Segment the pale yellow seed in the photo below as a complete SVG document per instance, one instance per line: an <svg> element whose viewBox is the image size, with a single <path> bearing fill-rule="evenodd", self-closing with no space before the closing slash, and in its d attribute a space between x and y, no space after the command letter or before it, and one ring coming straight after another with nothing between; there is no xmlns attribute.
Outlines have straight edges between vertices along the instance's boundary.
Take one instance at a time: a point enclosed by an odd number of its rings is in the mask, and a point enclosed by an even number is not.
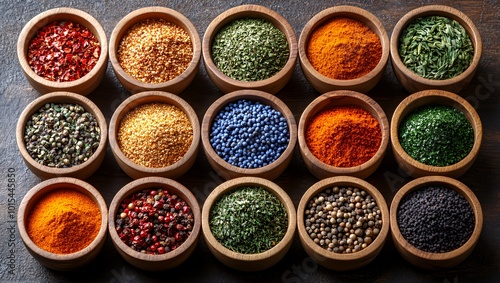
<svg viewBox="0 0 500 283"><path fill-rule="evenodd" d="M188 117L180 108L166 103L151 103L138 106L127 113L123 118L120 124L117 135L117 142L124 155L135 163L147 167L154 168L165 167L173 164L178 161L185 155L192 143L193 139L193 129Z"/></svg>

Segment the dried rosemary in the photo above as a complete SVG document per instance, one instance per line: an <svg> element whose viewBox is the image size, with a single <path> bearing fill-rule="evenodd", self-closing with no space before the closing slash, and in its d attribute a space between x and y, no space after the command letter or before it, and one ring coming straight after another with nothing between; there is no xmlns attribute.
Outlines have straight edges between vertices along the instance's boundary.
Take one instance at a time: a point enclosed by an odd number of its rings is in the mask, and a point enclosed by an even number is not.
<svg viewBox="0 0 500 283"><path fill-rule="evenodd" d="M429 16L416 19L404 30L400 39L400 45L399 52L402 62L411 70L423 78L438 80L448 79L459 75L467 69L472 61L474 53L474 48L470 38L463 26L455 20L440 16Z"/></svg>
<svg viewBox="0 0 500 283"><path fill-rule="evenodd" d="M210 217L209 221L211 231L217 241L227 248L236 252L246 254L251 254L260 253L270 249L280 242L284 236L286 232L288 224L287 212L282 202L275 196L263 188L259 187L241 187L223 196L215 203L210 212Z"/></svg>

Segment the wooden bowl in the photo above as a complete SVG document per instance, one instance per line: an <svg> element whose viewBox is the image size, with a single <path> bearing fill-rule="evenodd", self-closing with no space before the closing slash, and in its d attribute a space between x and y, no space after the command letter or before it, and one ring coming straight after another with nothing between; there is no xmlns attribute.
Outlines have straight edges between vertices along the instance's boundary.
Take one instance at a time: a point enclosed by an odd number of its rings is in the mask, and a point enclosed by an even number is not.
<svg viewBox="0 0 500 283"><path fill-rule="evenodd" d="M203 58L207 73L212 82L224 93L232 92L237 90L248 89L258 90L274 94L284 87L290 79L294 70L297 57L297 43L295 34L293 29L286 19L274 11L266 7L257 5L241 5L227 10L215 18L210 24L205 32L202 45L203 51ZM212 59L211 50L213 40L221 28L234 21L243 18L261 18L270 22L285 34L289 47L290 53L288 61L280 71L271 77L260 81L241 81L231 78L220 71L216 66Z"/></svg>
<svg viewBox="0 0 500 283"><path fill-rule="evenodd" d="M170 92L176 94L180 93L192 82L198 71L201 53L201 41L198 33L195 27L188 18L176 11L165 7L144 7L136 10L130 13L118 22L111 35L110 42L109 54L111 65L118 79L125 89L133 94L146 91L161 91ZM121 66L118 60L118 48L123 36L130 27L137 23L147 19L163 19L180 27L188 33L191 39L193 46L193 58L185 71L180 75L171 80L157 84L142 82L129 75Z"/></svg>
<svg viewBox="0 0 500 283"><path fill-rule="evenodd" d="M402 257L411 263L419 267L429 269L438 269L449 268L454 266L465 260L472 251L479 239L483 223L483 216L481 206L478 200L472 191L465 185L459 181L448 177L440 176L429 176L416 179L406 184L397 192L392 201L390 208L391 234L396 248ZM443 253L439 253L425 252L415 247L408 242L406 240L400 232L397 220L397 213L398 207L402 199L411 192L417 189L426 187L435 185L447 187L456 191L466 199L472 207L475 219L475 225L472 234L467 242L459 248L449 252Z"/></svg>
<svg viewBox="0 0 500 283"><path fill-rule="evenodd" d="M194 195L183 185L173 180L161 177L148 177L132 181L119 190L111 202L109 212L108 222L109 232L113 243L118 252L127 262L136 267L143 270L154 271L160 271L174 268L186 261L196 248L199 238L201 227L201 212L200 207ZM120 205L123 199L130 196L135 193L145 189L151 189L154 188L160 188L168 190L171 194L175 194L182 198L190 207L195 219L191 234L177 249L163 254L146 254L134 250L123 242L119 237L115 227L115 219Z"/></svg>
<svg viewBox="0 0 500 283"><path fill-rule="evenodd" d="M107 145L107 137L108 133L107 124L104 116L100 110L92 101L85 97L75 93L67 92L54 92L42 96L31 102L24 110L21 114L16 127L16 135L17 145L24 161L30 170L41 179L47 179L57 177L72 177L80 179L85 179L92 175L99 168L105 157ZM26 148L24 140L24 133L26 124L31 117L36 112L47 103L64 103L77 104L81 106L95 117L98 123L100 130L100 139L99 146L90 158L82 164L73 166L68 168L58 168L46 166L38 163L31 157Z"/></svg>
<svg viewBox="0 0 500 283"><path fill-rule="evenodd" d="M91 185L83 181L69 177L61 177L51 179L41 182L28 191L21 202L18 210L17 223L21 238L26 248L35 259L45 266L51 269L63 271L71 270L79 268L91 262L101 251L105 243L107 232L108 212L106 204L100 193ZM101 222L100 229L95 239L85 248L77 252L70 254L57 254L49 252L39 247L32 241L27 232L27 227L26 223L32 209L37 202L46 194L59 189L71 189L84 194L92 199L100 209L101 215Z"/></svg>
<svg viewBox="0 0 500 283"><path fill-rule="evenodd" d="M244 271L258 271L266 269L278 263L285 255L292 244L296 228L296 212L293 203L288 195L284 190L274 183L268 180L257 177L241 177L224 182L213 190L205 201L202 211L202 230L204 237L209 249L215 257L225 265L237 270ZM281 241L272 248L261 253L255 254L244 254L235 252L225 247L215 239L210 229L209 220L211 208L220 197L238 188L246 186L252 186L261 187L273 194L284 204L288 215L288 227L285 235Z"/></svg>
<svg viewBox="0 0 500 283"><path fill-rule="evenodd" d="M108 50L107 37L104 30L97 20L90 15L80 10L66 7L62 7L45 11L37 15L26 24L20 33L17 44L17 54L22 70L28 81L36 90L42 94L61 91L74 92L82 95L86 95L90 93L97 87L104 77L107 68L108 60ZM55 21L69 21L80 24L90 30L100 43L101 51L100 56L96 64L90 72L84 76L76 80L68 82L58 82L50 81L36 74L30 67L28 63L27 52L30 41L39 29Z"/></svg>
<svg viewBox="0 0 500 283"><path fill-rule="evenodd" d="M323 10L317 14L307 22L302 31L299 40L299 56L301 67L305 77L309 82L318 92L323 93L336 90L351 90L365 93L372 89L380 80L386 68L389 56L389 39L386 31L383 25L377 17L364 9L352 6L336 6ZM312 34L318 27L335 17L348 17L357 20L366 25L377 34L380 39L382 47L382 55L379 62L372 71L361 77L349 80L332 79L318 72L311 64L307 56L306 49Z"/></svg>
<svg viewBox="0 0 500 283"><path fill-rule="evenodd" d="M361 93L348 90L339 90L326 93L318 97L309 104L303 112L299 122L298 131L298 139L300 152L305 164L309 171L319 179L344 175L356 177L363 179L369 176L377 169L384 157L389 141L389 124L386 116L382 108L371 98ZM314 156L308 147L306 140L305 133L308 125L318 112L324 109L333 106L357 106L369 112L378 121L381 128L382 135L381 144L378 150L374 156L366 162L360 165L351 167L337 167L324 163Z"/></svg>
<svg viewBox="0 0 500 283"><path fill-rule="evenodd" d="M121 169L129 176L134 179L152 176L157 176L169 178L176 178L187 172L195 162L198 152L200 136L200 127L196 112L187 102L178 96L170 93L158 91L149 91L140 93L131 96L121 103L115 111L111 119L110 124L109 135L110 145L113 155ZM191 145L185 155L178 161L168 166L156 168L146 167L135 163L124 155L119 146L117 140L117 134L123 117L131 110L140 105L156 102L164 103L173 105L181 109L188 117L193 129L193 140Z"/></svg>
<svg viewBox="0 0 500 283"><path fill-rule="evenodd" d="M374 186L363 180L355 177L345 176L337 176L323 179L314 184L305 192L300 201L297 211L297 222L299 238L304 249L311 258L319 264L326 268L338 271L344 271L356 269L369 264L379 254L383 247L390 229L389 209L383 196ZM305 228L305 219L304 214L308 203L312 198L326 189L336 187L334 186L345 187L355 187L365 191L375 200L381 212L382 220L382 226L378 235L373 242L364 249L359 251L347 254L341 254L329 251L316 244L309 236Z"/></svg>
<svg viewBox="0 0 500 283"><path fill-rule="evenodd" d="M226 180L246 176L253 176L273 180L279 176L287 167L292 159L297 139L297 128L295 119L293 114L286 104L275 96L271 94L256 90L240 90L226 94L217 100L209 107L204 116L202 123L202 143L204 151L209 163L216 172ZM287 121L290 137L289 143L286 149L279 158L272 163L259 168L243 168L230 164L220 157L213 148L210 142L210 134L213 121L220 111L228 104L243 99L257 101L265 105L269 105L274 109L280 112Z"/></svg>
<svg viewBox="0 0 500 283"><path fill-rule="evenodd" d="M393 69L396 76L399 81L407 91L411 93L428 89L439 89L457 93L461 91L472 79L479 64L482 52L482 41L478 30L470 18L460 11L451 7L440 5L430 5L417 8L404 15L398 22L394 28L391 37L390 44L391 60ZM437 16L443 16L455 20L463 26L469 35L474 48L474 54L473 59L469 67L461 74L453 78L441 80L433 80L424 78L418 75L406 67L403 63L399 55L399 40L401 35L408 25L416 19L419 18L432 15Z"/></svg>
<svg viewBox="0 0 500 283"><path fill-rule="evenodd" d="M390 132L393 154L397 163L402 170L414 178L431 175L439 175L457 178L466 172L473 164L478 154L482 141L482 124L479 116L474 108L463 98L453 93L441 90L425 90L413 94L404 99L397 107L392 117ZM402 147L399 141L399 128L400 124L411 111L419 107L431 104L437 104L453 106L463 112L471 124L474 131L474 144L469 154L462 160L454 164L443 167L426 165L412 158Z"/></svg>

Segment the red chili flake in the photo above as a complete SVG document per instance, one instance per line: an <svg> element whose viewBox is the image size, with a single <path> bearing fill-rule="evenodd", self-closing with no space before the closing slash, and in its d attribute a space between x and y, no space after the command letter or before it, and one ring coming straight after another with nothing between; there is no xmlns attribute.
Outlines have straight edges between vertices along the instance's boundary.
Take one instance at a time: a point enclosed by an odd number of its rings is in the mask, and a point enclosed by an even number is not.
<svg viewBox="0 0 500 283"><path fill-rule="evenodd" d="M91 71L97 62L101 52L101 48L98 40L89 30L79 24L68 21L56 21L41 28L31 40L28 47L28 63L32 70L38 75L48 80L58 82L73 81L82 77Z"/></svg>

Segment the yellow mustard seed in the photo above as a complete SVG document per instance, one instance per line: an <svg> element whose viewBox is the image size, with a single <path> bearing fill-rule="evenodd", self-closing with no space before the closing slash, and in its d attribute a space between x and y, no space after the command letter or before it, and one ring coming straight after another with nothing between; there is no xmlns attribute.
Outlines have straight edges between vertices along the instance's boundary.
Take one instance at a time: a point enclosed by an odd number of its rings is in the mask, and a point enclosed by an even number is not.
<svg viewBox="0 0 500 283"><path fill-rule="evenodd" d="M173 105L162 103L149 103L138 106L126 113L121 122L118 129L117 138L118 145L125 156L135 163L147 167L154 168L165 167L173 164L178 161L185 155L193 141L193 129L188 117L181 109Z"/></svg>
<svg viewBox="0 0 500 283"><path fill-rule="evenodd" d="M162 19L145 19L133 25L126 31L119 44L117 54L119 64L129 75L142 82L156 84L166 82L177 77L186 70L193 57L193 47L191 39L189 35L184 29L179 26Z"/></svg>

